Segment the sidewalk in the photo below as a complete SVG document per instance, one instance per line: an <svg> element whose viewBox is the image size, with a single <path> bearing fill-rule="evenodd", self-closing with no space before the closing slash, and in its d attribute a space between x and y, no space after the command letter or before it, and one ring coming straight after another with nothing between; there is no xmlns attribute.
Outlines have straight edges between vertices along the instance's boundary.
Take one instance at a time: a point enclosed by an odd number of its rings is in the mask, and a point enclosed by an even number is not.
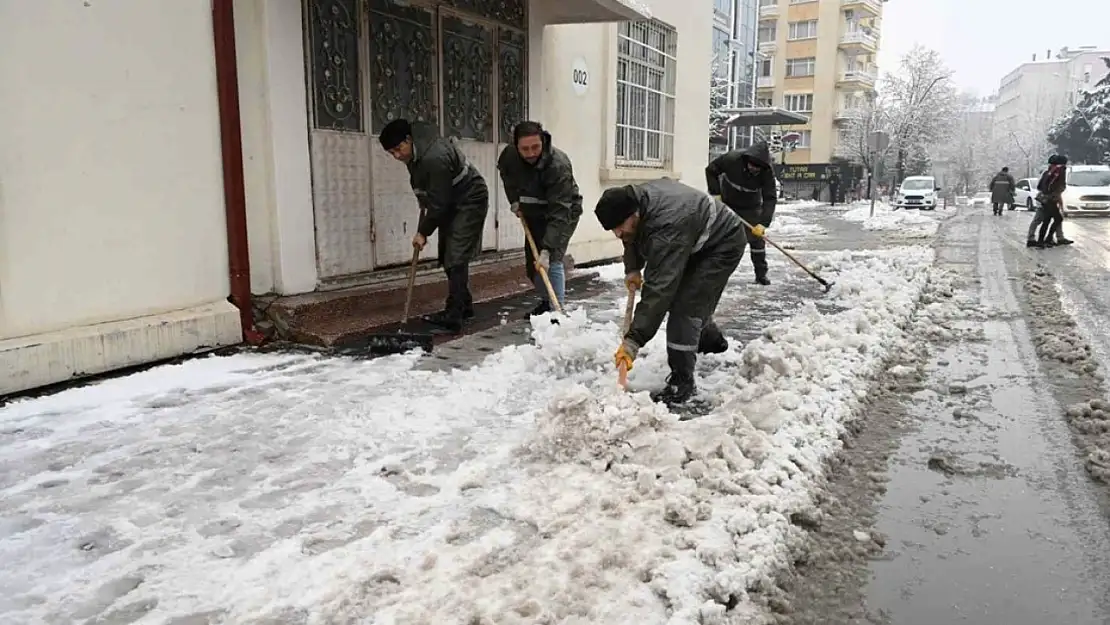
<svg viewBox="0 0 1110 625"><path fill-rule="evenodd" d="M772 256L772 287L755 287L746 258L727 291L718 316L734 344L727 353L699 359L700 384L718 406L711 415L685 424L640 393L619 393L611 363L624 303L621 268L602 270L604 289L555 325L538 317L531 345L522 322L506 322L438 348L434 358L412 354L371 360L299 353L249 354L195 360L0 407L0 622L41 623L94 619L104 622L234 623L244 625L374 617L378 622L455 624L483 618L506 624L568 619L611 625L720 623L724 614L760 614L759 590L791 556L791 515L808 509L814 484L870 377L878 374L924 284L932 252L919 246L859 253L845 240L845 251L801 256L839 284L830 296L778 256ZM630 377L634 390L655 388L667 374L662 335L645 348Z"/></svg>

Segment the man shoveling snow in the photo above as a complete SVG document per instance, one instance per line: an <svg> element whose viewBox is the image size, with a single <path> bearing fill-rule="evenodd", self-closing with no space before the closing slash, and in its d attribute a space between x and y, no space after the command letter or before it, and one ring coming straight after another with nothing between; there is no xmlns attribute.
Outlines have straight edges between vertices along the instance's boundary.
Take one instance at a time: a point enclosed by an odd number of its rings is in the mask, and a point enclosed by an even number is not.
<svg viewBox="0 0 1110 625"><path fill-rule="evenodd" d="M635 309L632 323L614 357L616 366L631 370L640 349L653 338L668 313L669 317L666 331L668 362L671 371L664 389L652 394L652 399L673 407L687 403L696 393L694 374L699 343L704 351L725 351L727 343L712 318L727 282L743 255L745 238L740 220L730 209L702 192L674 180L660 180L638 185L631 185L605 190L594 211L601 225L623 241L626 281L630 289L642 287L642 297Z"/></svg>

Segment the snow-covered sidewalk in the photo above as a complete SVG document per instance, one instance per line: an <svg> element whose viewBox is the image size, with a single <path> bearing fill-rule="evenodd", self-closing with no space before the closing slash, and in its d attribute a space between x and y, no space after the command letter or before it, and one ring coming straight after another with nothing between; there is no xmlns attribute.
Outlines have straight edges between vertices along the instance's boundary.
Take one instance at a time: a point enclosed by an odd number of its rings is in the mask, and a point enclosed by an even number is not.
<svg viewBox="0 0 1110 625"><path fill-rule="evenodd" d="M907 210L896 210L885 201L876 201L873 217L869 200L850 204L848 210L838 215L842 220L859 224L864 231L881 231L899 234L909 238L927 238L936 235L940 222L951 214L935 211Z"/></svg>
<svg viewBox="0 0 1110 625"><path fill-rule="evenodd" d="M537 321L534 345L507 347L469 370L422 371L416 354L366 361L306 355L244 355L196 360L0 407L0 622L30 624L101 618L138 623L248 623L264 617L290 623L364 622L379 624L531 623L678 624L738 622L760 610L749 593L787 562L798 532L789 516L810 510L814 481L867 385L904 338L902 330L927 280L934 252L918 245L879 252L814 254L814 267L838 283L826 300L840 311L822 315L810 304L745 346L701 360L701 384L718 402L712 415L683 423L639 393L618 392L611 364L622 301L619 284L601 300L609 315L574 313L558 325ZM656 384L667 373L661 336L644 350L631 376L636 389Z"/></svg>

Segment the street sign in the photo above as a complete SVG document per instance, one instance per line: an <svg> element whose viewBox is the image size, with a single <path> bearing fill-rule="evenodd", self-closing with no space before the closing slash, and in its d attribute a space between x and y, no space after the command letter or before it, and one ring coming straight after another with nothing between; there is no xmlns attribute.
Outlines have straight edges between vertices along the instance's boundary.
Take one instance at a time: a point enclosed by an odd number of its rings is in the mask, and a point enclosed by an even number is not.
<svg viewBox="0 0 1110 625"><path fill-rule="evenodd" d="M890 142L890 138L887 133L880 131L876 131L868 134L868 146L871 151L880 152L886 150Z"/></svg>

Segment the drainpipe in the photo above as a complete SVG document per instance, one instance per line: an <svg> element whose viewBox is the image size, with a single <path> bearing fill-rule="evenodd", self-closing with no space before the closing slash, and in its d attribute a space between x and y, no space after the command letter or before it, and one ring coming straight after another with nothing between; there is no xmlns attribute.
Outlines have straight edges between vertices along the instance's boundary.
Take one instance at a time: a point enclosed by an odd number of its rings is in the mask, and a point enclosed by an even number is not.
<svg viewBox="0 0 1110 625"><path fill-rule="evenodd" d="M228 246L231 301L239 309L244 342L253 345L260 345L265 337L255 329L252 304L242 142L235 39L233 0L212 0L212 16L222 159L224 197Z"/></svg>

